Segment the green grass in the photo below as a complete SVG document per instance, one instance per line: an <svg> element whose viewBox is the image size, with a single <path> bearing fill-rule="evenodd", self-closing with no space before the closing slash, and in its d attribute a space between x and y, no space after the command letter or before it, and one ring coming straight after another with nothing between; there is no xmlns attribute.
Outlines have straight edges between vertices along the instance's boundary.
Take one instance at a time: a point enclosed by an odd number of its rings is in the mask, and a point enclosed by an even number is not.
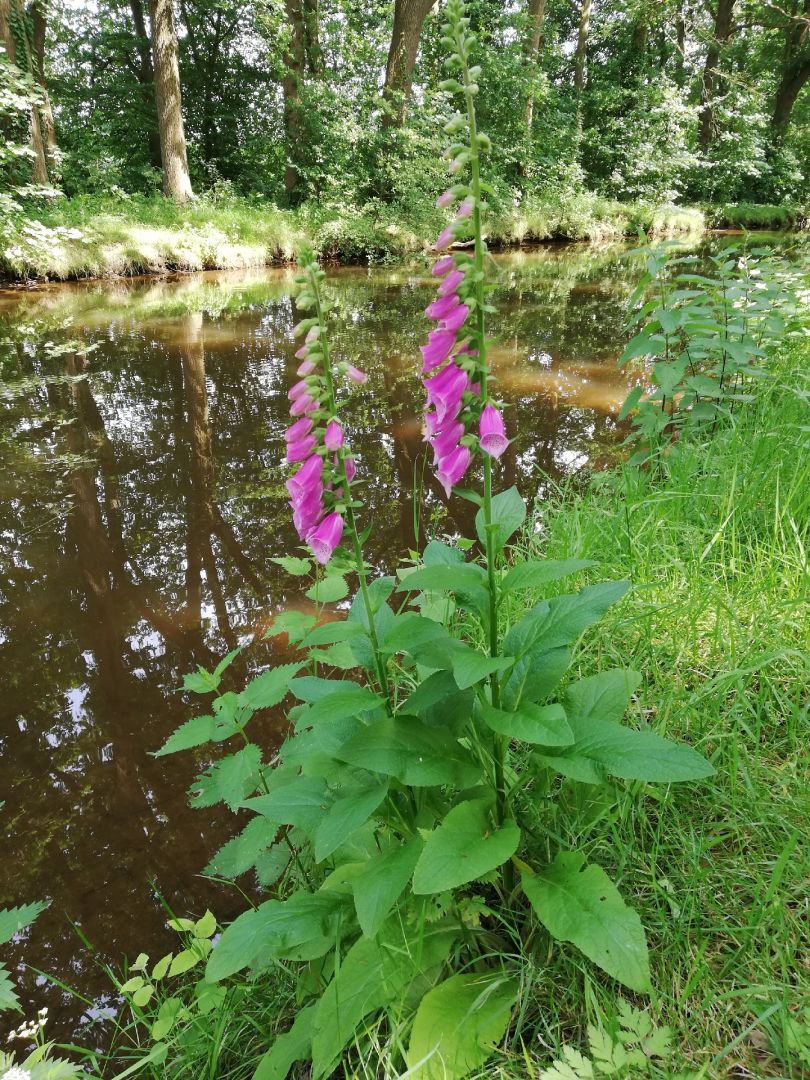
<svg viewBox="0 0 810 1080"><path fill-rule="evenodd" d="M312 242L326 260L357 261L405 258L427 250L426 238L442 227L443 216L428 203L410 211L377 201L361 208L306 205L292 212L261 198L201 198L182 208L161 197L120 196L65 197L10 217L0 228L0 277L10 280L83 278L201 270L246 268L291 261L303 239ZM652 238L704 231L704 213L695 209L645 204L620 204L580 191L545 200L530 196L520 205L495 213L489 237L495 246L550 239L603 240L635 236L642 227Z"/></svg>
<svg viewBox="0 0 810 1080"><path fill-rule="evenodd" d="M807 215L795 206L745 203L725 205L707 209L707 215L712 227L716 228L751 229L789 229L806 224Z"/></svg>
<svg viewBox="0 0 810 1080"><path fill-rule="evenodd" d="M717 771L710 782L630 790L598 826L583 833L580 814L563 810L556 827L614 875L639 911L650 938L656 992L650 1007L657 1022L671 1026L686 1066L702 1075L806 1076L794 1047L800 1008L810 1000L806 890L810 866L806 842L810 823L807 692L810 669L810 594L807 555L810 526L810 462L808 425L810 347L804 342L785 349L772 383L734 425L704 446L682 447L664 479L619 469L581 499L562 491L538 507L541 551L549 557L577 556L596 560L594 579L630 577L635 587L621 606L586 636L577 660L583 676L611 666L632 666L643 674L635 720L690 744L709 756ZM538 974L537 1029L546 1044L566 1040L583 1045L583 1017L612 1016L616 995L579 966L552 954L548 967ZM810 1028L804 1020L805 1055L810 1051Z"/></svg>

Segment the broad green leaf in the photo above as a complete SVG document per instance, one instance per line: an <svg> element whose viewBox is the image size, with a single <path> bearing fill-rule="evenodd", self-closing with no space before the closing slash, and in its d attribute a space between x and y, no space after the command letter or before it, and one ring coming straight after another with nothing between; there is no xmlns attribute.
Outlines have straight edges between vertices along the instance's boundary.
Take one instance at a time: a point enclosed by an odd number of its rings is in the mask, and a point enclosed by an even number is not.
<svg viewBox="0 0 810 1080"><path fill-rule="evenodd" d="M300 890L284 901L270 900L244 913L226 927L208 959L205 976L208 981L217 982L245 968L266 966L272 959L314 940L326 937L345 911L347 898L329 890L312 894Z"/></svg>
<svg viewBox="0 0 810 1080"><path fill-rule="evenodd" d="M480 778L480 770L468 751L449 734L441 729L429 728L419 720L397 717L384 719L362 729L334 753L337 758L351 765L395 777L402 783L416 787L455 784L461 787L473 786Z"/></svg>
<svg viewBox="0 0 810 1080"><path fill-rule="evenodd" d="M306 597L319 604L335 602L345 598L348 594L349 589L344 577L338 574L332 574L318 581L304 593Z"/></svg>
<svg viewBox="0 0 810 1080"><path fill-rule="evenodd" d="M596 564L591 560L573 559L532 561L517 564L507 571L501 583L501 588L503 592L532 589L551 583L571 574L578 572Z"/></svg>
<svg viewBox="0 0 810 1080"><path fill-rule="evenodd" d="M219 662L214 670L213 674L216 679L220 679L225 670L230 666L242 650L241 645L231 651Z"/></svg>
<svg viewBox="0 0 810 1080"><path fill-rule="evenodd" d="M316 1005L312 1004L297 1012L296 1017L289 1031L277 1036L272 1046L261 1058L251 1080L285 1080L293 1064L311 1056L312 1031Z"/></svg>
<svg viewBox="0 0 810 1080"><path fill-rule="evenodd" d="M536 752L535 757L562 774L585 783L601 783L607 774L624 779L668 783L701 779L712 775L714 770L708 761L689 746L674 743L649 731L639 731L611 722L580 721L572 716L568 717L575 739L574 743L554 754Z"/></svg>
<svg viewBox="0 0 810 1080"><path fill-rule="evenodd" d="M353 893L358 920L365 936L374 937L411 878L422 847L421 841L417 836L405 843L396 845L365 863L362 870L353 880Z"/></svg>
<svg viewBox="0 0 810 1080"><path fill-rule="evenodd" d="M347 717L355 717L361 713L375 710L384 706L384 700L370 688L345 680L335 680L339 689L334 693L311 704L306 717L307 724L314 726L321 720L335 720Z"/></svg>
<svg viewBox="0 0 810 1080"><path fill-rule="evenodd" d="M609 607L622 598L630 587L630 581L606 582L586 587L576 594L555 597L548 601L549 611L542 624L543 644L544 649L552 649L569 644L576 640L583 631L602 617Z"/></svg>
<svg viewBox="0 0 810 1080"><path fill-rule="evenodd" d="M503 549L510 538L522 525L526 517L526 505L515 486L495 495L491 502L493 533L495 550L499 552ZM482 507L476 515L475 521L476 533L482 544L486 545L486 531L484 508Z"/></svg>
<svg viewBox="0 0 810 1080"><path fill-rule="evenodd" d="M129 994L133 993L145 985L146 981L142 976L138 975L131 978L126 981L119 987L119 991L125 994Z"/></svg>
<svg viewBox="0 0 810 1080"><path fill-rule="evenodd" d="M411 612L396 616L396 620L381 643L381 650L386 653L412 652L416 648L430 648L431 643L440 640L445 641L449 636L447 630L439 624L414 612Z"/></svg>
<svg viewBox="0 0 810 1080"><path fill-rule="evenodd" d="M469 688L495 672L504 671L512 666L514 658L510 656L490 657L457 641L452 652L452 668L454 677L459 688L464 689Z"/></svg>
<svg viewBox="0 0 810 1080"><path fill-rule="evenodd" d="M300 648L306 648L348 641L350 638L365 634L364 630L359 624L343 620L338 620L325 623L316 627L308 633L301 643Z"/></svg>
<svg viewBox="0 0 810 1080"><path fill-rule="evenodd" d="M300 663L284 665L267 670L249 682L240 695L240 702L251 709L255 710L272 707L280 703L289 691L291 680L304 665Z"/></svg>
<svg viewBox="0 0 810 1080"><path fill-rule="evenodd" d="M479 878L500 866L514 855L520 842L520 831L514 821L508 820L499 828L492 826L489 800L472 800L463 802L452 808L438 827L428 836L414 872L413 887L414 894L421 895L443 892Z"/></svg>
<svg viewBox="0 0 810 1080"><path fill-rule="evenodd" d="M620 721L624 715L632 695L641 683L641 675L635 671L619 669L611 669L593 676L579 680L566 688L564 699L567 714L574 718L581 730L588 721Z"/></svg>
<svg viewBox="0 0 810 1080"><path fill-rule="evenodd" d="M315 625L316 619L313 614L295 610L289 610L280 613L275 617L270 627L264 634L265 639L283 634L286 634L290 643L295 644Z"/></svg>
<svg viewBox="0 0 810 1080"><path fill-rule="evenodd" d="M158 961L154 966L151 973L151 979L154 981L161 981L167 974L174 955L172 952L169 952Z"/></svg>
<svg viewBox="0 0 810 1080"><path fill-rule="evenodd" d="M464 563L464 553L457 548L439 541L433 540L426 545L422 559L425 566L452 565Z"/></svg>
<svg viewBox="0 0 810 1080"><path fill-rule="evenodd" d="M327 792L327 785L321 777L299 776L293 781L269 792L246 800L243 805L278 825L289 825L298 826L309 832L316 828L323 816L331 800Z"/></svg>
<svg viewBox="0 0 810 1080"><path fill-rule="evenodd" d="M481 567L471 563L459 564L426 566L418 569L407 575L397 587L397 592L418 591L455 592L473 592L487 588L486 573Z"/></svg>
<svg viewBox="0 0 810 1080"><path fill-rule="evenodd" d="M170 977L185 973L193 967L200 961L201 957L190 949L182 951L175 956L171 962L168 973Z"/></svg>
<svg viewBox="0 0 810 1080"><path fill-rule="evenodd" d="M258 782L262 753L261 749L254 744L249 744L237 752L223 759L211 768L208 773L197 777L191 787L192 798L191 805L196 808L214 805L222 800L230 809L235 810L249 793L254 790Z"/></svg>
<svg viewBox="0 0 810 1080"><path fill-rule="evenodd" d="M310 704L318 702L327 697L332 698L338 695L342 696L351 693L366 695L371 692L368 688L349 680L341 679L327 679L314 676L303 676L292 680L290 688L294 695L300 700Z"/></svg>
<svg viewBox="0 0 810 1080"><path fill-rule="evenodd" d="M626 905L616 887L598 865L590 865L583 870L586 856L575 852L560 852L551 865L535 875L524 873L522 877L523 890L537 915L550 934L558 940L573 943L590 959L614 978L637 992L646 993L650 991L650 975L646 940L639 915Z"/></svg>
<svg viewBox="0 0 810 1080"><path fill-rule="evenodd" d="M402 922L395 917L381 928L376 938L362 937L349 949L335 976L315 1006L312 1043L313 1077L317 1080L330 1075L344 1049L353 1038L357 1027L364 1017L401 997L416 977L442 963L448 955L458 932L457 927L435 924L404 931Z"/></svg>
<svg viewBox="0 0 810 1080"><path fill-rule="evenodd" d="M284 842L280 842L267 849L259 854L256 860L255 866L257 882L263 887L268 888L276 883L288 866L291 856L290 848Z"/></svg>
<svg viewBox="0 0 810 1080"><path fill-rule="evenodd" d="M183 1010L183 1002L181 998L173 996L164 1000L159 1007L157 1017L150 1030L151 1038L156 1041L163 1039L169 1034Z"/></svg>
<svg viewBox="0 0 810 1080"><path fill-rule="evenodd" d="M287 556L271 558L270 561L282 567L288 573L293 576L304 576L311 571L313 565L310 559Z"/></svg>
<svg viewBox="0 0 810 1080"><path fill-rule="evenodd" d="M239 728L230 720L223 722L217 717L210 715L191 718L175 730L161 747L152 756L161 757L202 745L208 742L215 741L219 742L235 733Z"/></svg>
<svg viewBox="0 0 810 1080"><path fill-rule="evenodd" d="M421 1000L414 1020L407 1057L409 1080L459 1080L482 1067L506 1031L519 988L517 981L494 973L455 974L429 991Z"/></svg>
<svg viewBox="0 0 810 1080"><path fill-rule="evenodd" d="M316 862L321 862L329 856L347 839L368 820L386 796L388 789L388 779L365 787L338 793L338 797L325 812L314 834L314 853Z"/></svg>
<svg viewBox="0 0 810 1080"><path fill-rule="evenodd" d="M505 707L514 711L525 702L539 702L547 699L560 682L569 668L571 660L571 651L564 647L545 651L542 646L533 649L530 645L516 660L514 665L508 676L501 682L501 703ZM510 648L514 649L517 643L517 635L512 635L511 631L507 636L510 640Z"/></svg>
<svg viewBox="0 0 810 1080"><path fill-rule="evenodd" d="M526 701L514 712L497 709L488 703L481 703L481 714L487 726L501 735L531 743L552 746L563 746L573 743L574 735L567 721L565 709L559 704L540 706Z"/></svg>
<svg viewBox="0 0 810 1080"><path fill-rule="evenodd" d="M242 832L227 842L212 858L203 872L208 875L224 877L234 879L255 865L261 854L274 843L278 830L277 824L264 816L255 816L245 827Z"/></svg>
<svg viewBox="0 0 810 1080"><path fill-rule="evenodd" d="M153 985L147 984L135 991L132 995L132 1003L139 1008L143 1008L154 995L155 989Z"/></svg>
<svg viewBox="0 0 810 1080"><path fill-rule="evenodd" d="M11 940L13 936L31 924L48 906L47 902L36 901L29 904L7 909L0 909L0 944L4 944Z"/></svg>
<svg viewBox="0 0 810 1080"><path fill-rule="evenodd" d="M204 694L214 692L219 686L220 679L202 667L198 667L196 672L184 674L182 690L198 694Z"/></svg>
<svg viewBox="0 0 810 1080"><path fill-rule="evenodd" d="M439 670L417 685L408 698L399 705L398 713L405 715L422 716L431 707L451 695L457 692L457 685L451 672L446 670Z"/></svg>

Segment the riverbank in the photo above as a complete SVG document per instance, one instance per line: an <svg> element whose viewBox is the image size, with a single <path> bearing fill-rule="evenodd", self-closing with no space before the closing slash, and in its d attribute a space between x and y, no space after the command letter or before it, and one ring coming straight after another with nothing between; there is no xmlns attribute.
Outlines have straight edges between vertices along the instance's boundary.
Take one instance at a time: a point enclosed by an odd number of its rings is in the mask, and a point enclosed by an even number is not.
<svg viewBox="0 0 810 1080"><path fill-rule="evenodd" d="M303 241L312 243L325 259L346 262L380 262L404 258L425 251L425 236L432 233L421 206L416 224L398 207L378 202L360 208L307 205L287 211L261 199L200 199L182 208L159 196L148 198L124 195L59 198L23 214L11 215L0 227L0 279L13 282L132 276L145 273L188 272L210 269L240 269L290 262ZM801 213L788 207L745 206L704 209L640 203L620 204L586 193L572 193L553 200L528 198L518 207L504 207L493 215L489 239L493 247L551 240L618 240L645 232L651 239L700 234L708 228L793 228L803 221ZM441 216L437 211L434 229L441 229Z"/></svg>

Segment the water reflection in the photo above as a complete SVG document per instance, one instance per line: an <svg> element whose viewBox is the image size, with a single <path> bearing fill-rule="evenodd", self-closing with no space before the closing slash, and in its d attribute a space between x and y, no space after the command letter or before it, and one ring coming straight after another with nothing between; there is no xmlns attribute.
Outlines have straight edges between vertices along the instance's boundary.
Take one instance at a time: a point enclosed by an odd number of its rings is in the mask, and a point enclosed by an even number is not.
<svg viewBox="0 0 810 1080"><path fill-rule="evenodd" d="M224 918L244 905L236 891L199 879L199 871L237 824L226 810L189 810L184 793L197 771L209 765L205 749L165 760L148 756L196 705L175 692L183 673L259 633L279 607L302 604L296 584L268 560L297 545L287 511L280 460L289 386L296 366L289 332L296 319L289 271L254 271L155 281L95 283L0 295L0 318L11 337L3 355L0 450L0 661L5 678L0 720L1 905L48 896L53 904L12 955L29 1010L47 1003L57 1018L54 1034L69 1035L85 1008L19 966L24 959L95 999L110 988L71 926L73 920L106 960L145 950L155 957L171 948L156 890L177 910L200 913L209 904ZM501 462L500 484L518 483L528 497L590 460L617 436L616 412L629 387L616 368L624 303L639 272L614 249L552 248L500 257L493 359L516 438ZM414 364L433 283L424 272L341 270L330 275L328 288L338 307L337 351L369 371L370 381L350 405L368 519L374 522L369 554L378 567L389 567L438 528L471 535L471 506L458 499L448 505L423 459L420 388ZM228 673L237 685L280 646L258 641ZM255 720L255 740L269 746L278 738L278 716Z"/></svg>

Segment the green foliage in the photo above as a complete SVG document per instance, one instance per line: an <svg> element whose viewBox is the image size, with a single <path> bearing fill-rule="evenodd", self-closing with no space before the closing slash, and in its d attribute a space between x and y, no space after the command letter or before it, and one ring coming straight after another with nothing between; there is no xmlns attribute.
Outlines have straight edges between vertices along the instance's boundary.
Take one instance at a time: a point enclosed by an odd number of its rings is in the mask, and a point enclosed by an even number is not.
<svg viewBox="0 0 810 1080"><path fill-rule="evenodd" d="M18 933L24 930L47 908L48 904L44 902L35 902L23 906L7 909L0 909L0 945L6 944ZM4 965L0 963L0 1012L9 1009L19 1010L20 1006L9 972Z"/></svg>
<svg viewBox="0 0 810 1080"><path fill-rule="evenodd" d="M649 1014L634 1007L621 998L618 1003L617 1029L613 1034L599 1026L589 1024L587 1030L591 1058L587 1058L570 1046L564 1047L560 1058L552 1066L541 1073L539 1080L594 1080L599 1076L639 1076L650 1075L650 1065L664 1063L671 1055L671 1032L669 1028L656 1026Z"/></svg>
<svg viewBox="0 0 810 1080"><path fill-rule="evenodd" d="M628 441L640 447L630 460L633 465L670 458L682 441L695 434L714 430L719 422L731 422L734 409L747 400L757 381L767 377L767 359L787 335L796 329L797 295L802 272L768 249L733 246L709 258L709 275L695 272L695 257L674 257L665 246L645 253L647 268L632 297L629 327L641 326L620 356L619 365L635 364L643 356L646 367L642 377L652 383L648 390L640 380L625 402L620 416L632 415L633 431Z"/></svg>

